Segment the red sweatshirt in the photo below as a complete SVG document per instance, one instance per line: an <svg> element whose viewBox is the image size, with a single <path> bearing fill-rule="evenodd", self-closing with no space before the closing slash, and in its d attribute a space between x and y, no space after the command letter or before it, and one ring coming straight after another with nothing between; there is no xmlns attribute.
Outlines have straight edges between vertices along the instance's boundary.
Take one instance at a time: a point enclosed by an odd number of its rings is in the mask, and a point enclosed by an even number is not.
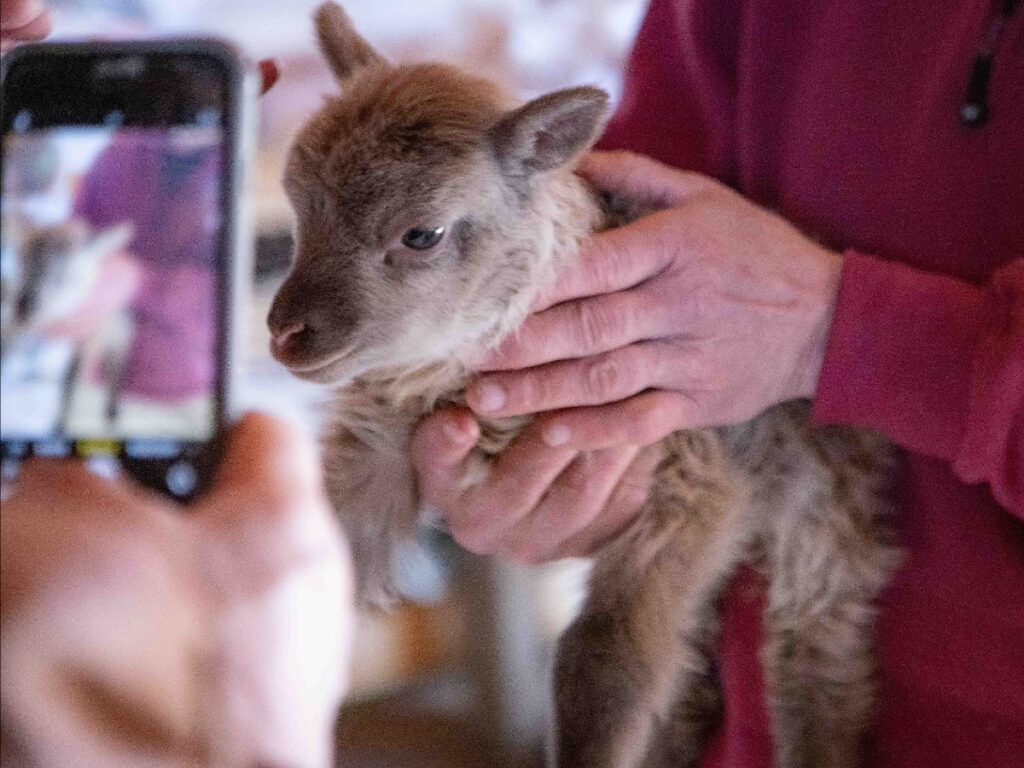
<svg viewBox="0 0 1024 768"><path fill-rule="evenodd" d="M1018 7L998 34L990 21L1007 0L653 0L629 64L625 96L601 146L631 148L673 165L713 174L846 255L837 308L812 414L817 422L873 427L907 449L897 515L907 560L882 598L878 635L880 690L866 764L878 768L1018 768L1024 765L1024 8ZM748 571L739 575L725 596L718 662L725 693L725 717L702 766L749 768L771 767L771 738L758 659L764 586ZM978 126L963 125L959 117L980 45L987 39L994 50L987 86L988 120Z"/></svg>

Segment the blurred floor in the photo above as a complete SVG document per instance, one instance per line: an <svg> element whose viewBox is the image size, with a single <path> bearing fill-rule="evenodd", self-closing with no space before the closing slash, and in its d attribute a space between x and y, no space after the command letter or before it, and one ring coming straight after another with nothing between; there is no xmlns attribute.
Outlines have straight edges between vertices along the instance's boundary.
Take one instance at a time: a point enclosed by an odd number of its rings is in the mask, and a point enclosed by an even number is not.
<svg viewBox="0 0 1024 768"><path fill-rule="evenodd" d="M474 708L466 705L472 696L472 684L467 675L457 669L450 669L405 686L386 696L345 705L338 719L336 765L342 768L507 768L541 768L543 760L539 750L511 754L488 732L488 728L470 715Z"/></svg>

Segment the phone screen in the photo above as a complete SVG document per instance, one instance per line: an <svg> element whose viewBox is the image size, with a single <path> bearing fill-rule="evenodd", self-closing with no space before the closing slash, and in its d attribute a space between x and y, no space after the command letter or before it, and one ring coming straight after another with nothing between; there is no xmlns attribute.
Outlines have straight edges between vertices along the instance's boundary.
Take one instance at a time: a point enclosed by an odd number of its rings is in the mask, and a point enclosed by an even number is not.
<svg viewBox="0 0 1024 768"><path fill-rule="evenodd" d="M225 69L212 57L103 54L79 58L73 70L28 61L42 70L21 76L13 66L5 78L0 263L2 282L2 356L0 360L0 432L7 461L35 455L101 457L157 465L160 484L176 495L187 496L199 482L199 458L217 431L223 413L226 270L230 240L227 233L229 149L226 111L228 86ZM43 99L28 86L50 88L52 97Z"/></svg>

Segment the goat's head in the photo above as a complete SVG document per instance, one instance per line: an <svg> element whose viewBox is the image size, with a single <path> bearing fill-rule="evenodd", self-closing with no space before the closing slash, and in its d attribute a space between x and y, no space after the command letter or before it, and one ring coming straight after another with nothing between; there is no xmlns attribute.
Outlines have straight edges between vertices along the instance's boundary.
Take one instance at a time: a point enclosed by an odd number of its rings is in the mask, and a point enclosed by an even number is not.
<svg viewBox="0 0 1024 768"><path fill-rule="evenodd" d="M299 133L287 161L283 184L296 214L295 249L291 271L274 300L269 319L274 355L300 377L331 383L343 382L372 368L409 365L449 356L495 333L513 310L524 314L536 276L535 261L550 245L551 229L543 214L545 180L567 171L595 139L602 126L607 104L606 93L588 86L554 93L520 105L497 84L442 64L391 66L355 31L342 9L331 1L318 8L315 21L322 50L343 91L330 99Z"/></svg>

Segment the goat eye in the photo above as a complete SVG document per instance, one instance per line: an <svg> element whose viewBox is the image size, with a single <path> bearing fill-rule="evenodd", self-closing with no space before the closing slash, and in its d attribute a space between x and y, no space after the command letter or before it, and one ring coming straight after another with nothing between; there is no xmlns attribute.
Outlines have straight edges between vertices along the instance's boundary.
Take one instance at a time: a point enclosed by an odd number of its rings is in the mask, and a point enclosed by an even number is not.
<svg viewBox="0 0 1024 768"><path fill-rule="evenodd" d="M445 232L445 227L438 227L434 228L412 228L405 233L402 238L402 244L409 248L416 250L427 250L434 247L443 239Z"/></svg>

